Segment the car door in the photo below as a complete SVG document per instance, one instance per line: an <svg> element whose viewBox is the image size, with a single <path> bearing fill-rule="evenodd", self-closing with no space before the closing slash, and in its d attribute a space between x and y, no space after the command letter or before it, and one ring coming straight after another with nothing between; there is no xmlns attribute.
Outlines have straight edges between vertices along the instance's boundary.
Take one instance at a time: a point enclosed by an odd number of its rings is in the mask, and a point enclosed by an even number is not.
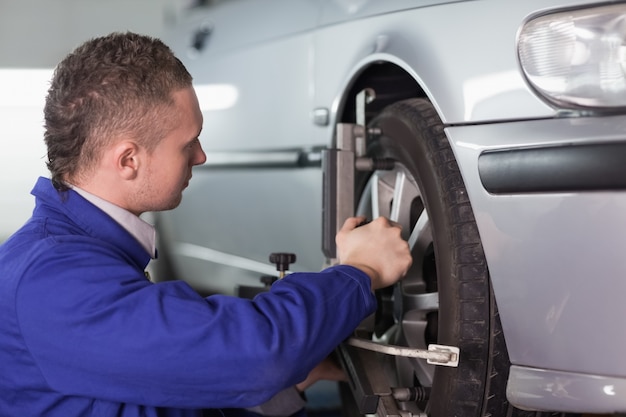
<svg viewBox="0 0 626 417"><path fill-rule="evenodd" d="M292 269L316 270L322 267L320 220L321 197L319 160L315 161L316 150L311 141L312 71L313 65L312 32L318 20L320 3L315 0L225 0L213 6L193 9L167 34L166 39L191 72L204 116L203 130L200 139L207 154L207 163L194 169L194 177L185 193L181 207L159 216L163 258L167 253L178 277L186 280L202 291L232 293L238 284L258 285L260 275L276 272L268 262L269 252L288 251L298 254L315 253L313 262L297 262Z"/></svg>

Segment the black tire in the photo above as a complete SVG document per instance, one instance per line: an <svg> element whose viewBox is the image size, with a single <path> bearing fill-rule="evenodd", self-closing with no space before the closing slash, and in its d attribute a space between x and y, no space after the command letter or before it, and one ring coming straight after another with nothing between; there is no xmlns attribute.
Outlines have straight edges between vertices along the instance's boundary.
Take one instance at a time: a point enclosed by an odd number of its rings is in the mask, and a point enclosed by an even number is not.
<svg viewBox="0 0 626 417"><path fill-rule="evenodd" d="M392 359L389 365L394 376L393 385L417 387L430 394L428 400L400 403L402 408L413 413L425 413L432 417L510 416L529 415L509 406L505 394L509 363L482 245L465 186L441 121L431 103L424 99L409 99L390 105L371 121L370 126L379 128L382 135L369 139L368 156L393 159L397 162L393 171L377 171L372 174L362 174L357 180L357 197L361 197L356 212L368 216L385 215L402 224L408 240L412 231L417 240L412 246L414 263L406 278L393 289L380 292L375 334L376 339L391 343L423 348L432 342L461 348L459 368L427 365L424 361L412 359ZM402 188L415 188L402 198L393 194L395 184L401 184L403 177L406 182ZM423 229L425 215L428 227ZM437 299L439 308L432 307Z"/></svg>

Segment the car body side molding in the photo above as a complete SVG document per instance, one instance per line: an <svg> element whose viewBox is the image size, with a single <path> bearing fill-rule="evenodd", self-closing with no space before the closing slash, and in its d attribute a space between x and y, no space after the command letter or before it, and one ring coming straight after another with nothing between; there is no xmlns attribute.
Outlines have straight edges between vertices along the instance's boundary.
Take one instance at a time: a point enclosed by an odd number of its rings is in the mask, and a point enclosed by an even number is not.
<svg viewBox="0 0 626 417"><path fill-rule="evenodd" d="M205 169L254 169L295 168L300 168L321 167L322 162L321 157L322 146L317 147L267 150L233 151L207 151L207 161L198 168Z"/></svg>
<svg viewBox="0 0 626 417"><path fill-rule="evenodd" d="M489 193L498 194L591 191L626 190L626 141L624 142L574 144L540 147L491 150L483 152L479 157L478 164L479 174L483 186Z"/></svg>

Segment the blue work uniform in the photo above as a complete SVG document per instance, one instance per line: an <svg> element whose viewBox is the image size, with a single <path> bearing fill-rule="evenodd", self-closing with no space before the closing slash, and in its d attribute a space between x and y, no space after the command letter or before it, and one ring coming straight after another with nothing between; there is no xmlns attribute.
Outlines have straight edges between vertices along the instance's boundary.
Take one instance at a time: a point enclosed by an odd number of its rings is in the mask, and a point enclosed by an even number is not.
<svg viewBox="0 0 626 417"><path fill-rule="evenodd" d="M202 408L214 410L249 407L265 402L278 392L299 382L366 318L375 310L376 300L370 289L370 279L364 272L349 266L335 266L318 273L293 273L273 285L270 291L251 300L219 295L203 298L183 281L153 283L146 279L144 272L151 255L129 232L111 217L74 191L58 192L47 178L39 178L32 192L37 202L32 217L0 247L0 416L124 416L200 416Z"/></svg>

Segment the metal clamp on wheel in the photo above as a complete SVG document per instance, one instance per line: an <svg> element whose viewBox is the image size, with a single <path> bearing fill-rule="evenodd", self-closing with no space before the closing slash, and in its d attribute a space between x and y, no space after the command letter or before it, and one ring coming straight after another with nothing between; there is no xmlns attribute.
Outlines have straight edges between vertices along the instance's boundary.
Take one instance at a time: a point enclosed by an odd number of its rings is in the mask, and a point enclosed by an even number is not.
<svg viewBox="0 0 626 417"><path fill-rule="evenodd" d="M416 417L426 416L422 413L410 412L404 409L403 402L428 402L431 391L430 387L418 384L404 387L392 387L381 355L425 359L428 364L449 367L458 367L460 352L458 347L429 344L427 349L423 349L378 343L372 340L355 337L351 337L339 346L337 350L343 367L348 375L350 387L360 414L376 414L381 417L391 416ZM336 148L326 150L322 152L323 182L323 239L322 248L331 265L337 262L335 239L336 234L347 218L354 216L355 210L355 183L359 171L387 171L396 169L396 161L388 158L378 159L367 157L367 139L381 136L383 132L378 129L368 129L365 117L365 106L375 98L374 90L365 89L356 96L356 124L339 123L336 127ZM367 335L372 330L364 321L361 326Z"/></svg>

